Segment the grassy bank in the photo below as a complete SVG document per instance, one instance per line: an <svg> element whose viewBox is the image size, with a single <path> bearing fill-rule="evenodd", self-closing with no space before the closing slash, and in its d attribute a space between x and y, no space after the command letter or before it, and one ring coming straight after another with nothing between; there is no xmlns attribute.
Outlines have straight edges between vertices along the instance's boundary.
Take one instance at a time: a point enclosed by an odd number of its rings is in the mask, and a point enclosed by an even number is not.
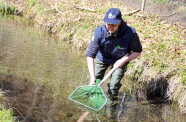
<svg viewBox="0 0 186 122"><path fill-rule="evenodd" d="M131 78L135 78L139 82L146 84L153 81L159 77L163 77L167 81L169 85L167 91L167 95L169 99L178 102L183 111L186 107L186 103L183 101L186 101L186 77L185 60L186 50L185 46L186 34L186 29L182 27L177 24L169 24L164 21L160 21L160 19L153 15L151 15L145 12L139 12L131 15L130 12L134 11L133 9L126 6L119 2L115 2L106 0L67 0L50 0L46 1L38 0L4 0L4 4L8 5L10 9L16 7L18 11L14 12L14 14L18 14L31 20L35 22L42 27L49 33L56 38L61 41L66 41L72 44L72 48L75 48L84 52L84 54L94 29L98 26L103 23L103 18L106 11L111 7L115 7L120 8L123 14L124 20L130 25L134 27L137 31L140 37L143 47L143 53L140 59L138 59L132 62L127 73Z"/></svg>
<svg viewBox="0 0 186 122"><path fill-rule="evenodd" d="M15 122L16 120L15 116L14 118L13 115L13 111L10 109L6 109L6 107L4 107L6 99L5 101L5 97L3 91L0 90L0 122Z"/></svg>

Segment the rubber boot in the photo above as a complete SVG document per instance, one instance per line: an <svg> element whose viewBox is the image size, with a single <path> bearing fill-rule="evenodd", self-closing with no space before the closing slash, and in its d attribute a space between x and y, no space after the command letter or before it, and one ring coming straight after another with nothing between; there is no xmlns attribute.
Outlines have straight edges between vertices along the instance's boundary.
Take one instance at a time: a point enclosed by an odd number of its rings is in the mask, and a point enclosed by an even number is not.
<svg viewBox="0 0 186 122"><path fill-rule="evenodd" d="M108 101L112 106L115 102L116 104L118 99L118 94L119 90L122 85L120 84L116 84L114 87L114 89L110 89L110 83L107 84L108 90Z"/></svg>

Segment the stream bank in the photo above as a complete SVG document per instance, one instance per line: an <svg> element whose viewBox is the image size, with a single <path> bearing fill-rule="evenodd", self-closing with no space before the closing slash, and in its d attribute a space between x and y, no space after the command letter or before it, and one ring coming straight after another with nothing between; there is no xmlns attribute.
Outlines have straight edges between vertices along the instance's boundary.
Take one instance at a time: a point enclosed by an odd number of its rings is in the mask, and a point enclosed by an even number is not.
<svg viewBox="0 0 186 122"><path fill-rule="evenodd" d="M160 19L169 22L167 23L178 24L186 28L186 1L184 0L167 0L167 2L162 0L146 0L144 8L144 11L148 12L149 14L153 14L160 18ZM140 9L142 5L142 0L113 0L116 1L120 1L126 5L132 7L134 9Z"/></svg>
<svg viewBox="0 0 186 122"><path fill-rule="evenodd" d="M132 75L140 82L144 84L148 84L148 82L155 81L156 77L164 77L169 84L168 88L166 92L169 99L178 102L183 113L185 110L186 103L184 102L186 98L185 90L183 86L182 79L185 75L184 62L185 49L184 42L186 38L185 36L186 30L178 24L170 24L166 22L160 20L154 16L149 14L145 12L140 12L131 16L126 16L125 19L129 24L136 28L139 33L144 49L144 52L141 59L137 59L134 63L133 67L130 67L128 75ZM102 24L102 18L104 14L107 9L113 6L120 8L125 13L132 11L132 9L116 2L108 1L105 5L104 0L100 0L100 2L96 3L93 1L88 2L85 0L83 2L77 1L67 1L69 2L54 0L43 1L27 0L28 1L20 0L8 0L7 2L8 4L16 6L23 17L25 17L35 22L41 26L46 31L56 38L61 41L66 41L70 43L73 47L79 50L85 50L91 37L94 28L101 24ZM87 8L88 5L91 8ZM162 53L163 50L166 53ZM73 14L76 12L76 15Z"/></svg>

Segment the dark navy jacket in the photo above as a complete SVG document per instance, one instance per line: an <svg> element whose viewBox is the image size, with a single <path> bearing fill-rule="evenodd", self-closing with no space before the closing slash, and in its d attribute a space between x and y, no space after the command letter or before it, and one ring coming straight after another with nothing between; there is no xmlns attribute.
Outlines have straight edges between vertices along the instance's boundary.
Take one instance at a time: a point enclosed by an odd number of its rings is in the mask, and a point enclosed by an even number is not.
<svg viewBox="0 0 186 122"><path fill-rule="evenodd" d="M94 34L91 40L87 51L86 56L94 58L96 57L101 61L108 64L114 64L117 60L121 58L127 54L129 54L132 52L140 52L142 51L142 47L138 36L136 32L133 28L129 26L124 22L118 29L114 34L110 34L107 30L105 26L106 25L103 25L95 29Z"/></svg>

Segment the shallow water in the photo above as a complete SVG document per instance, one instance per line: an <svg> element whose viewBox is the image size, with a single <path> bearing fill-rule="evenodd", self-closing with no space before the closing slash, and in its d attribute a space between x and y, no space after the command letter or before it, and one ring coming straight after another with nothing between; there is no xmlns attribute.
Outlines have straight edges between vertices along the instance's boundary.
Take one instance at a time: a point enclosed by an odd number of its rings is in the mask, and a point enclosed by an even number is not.
<svg viewBox="0 0 186 122"><path fill-rule="evenodd" d="M112 106L108 104L104 107L100 111L96 112L76 104L68 99L69 96L77 86L88 84L88 74L85 57L78 56L77 52L67 43L52 39L52 38L37 27L34 27L34 25L26 24L19 18L12 18L14 19L0 17L0 87L6 92L7 100L6 105L14 110L15 114L18 118L20 120L28 122L66 122L77 121L85 112L89 112L84 121L116 121L135 122L139 121L152 122L184 122L186 118L183 114L180 113L177 105L173 105L161 103L157 104L153 104L145 100L144 95L140 96L135 94L139 92L128 82L122 87L119 98L119 102ZM125 94L123 88L124 86L133 90ZM104 91L106 91L106 82L103 86ZM143 93L140 89L139 93Z"/></svg>

